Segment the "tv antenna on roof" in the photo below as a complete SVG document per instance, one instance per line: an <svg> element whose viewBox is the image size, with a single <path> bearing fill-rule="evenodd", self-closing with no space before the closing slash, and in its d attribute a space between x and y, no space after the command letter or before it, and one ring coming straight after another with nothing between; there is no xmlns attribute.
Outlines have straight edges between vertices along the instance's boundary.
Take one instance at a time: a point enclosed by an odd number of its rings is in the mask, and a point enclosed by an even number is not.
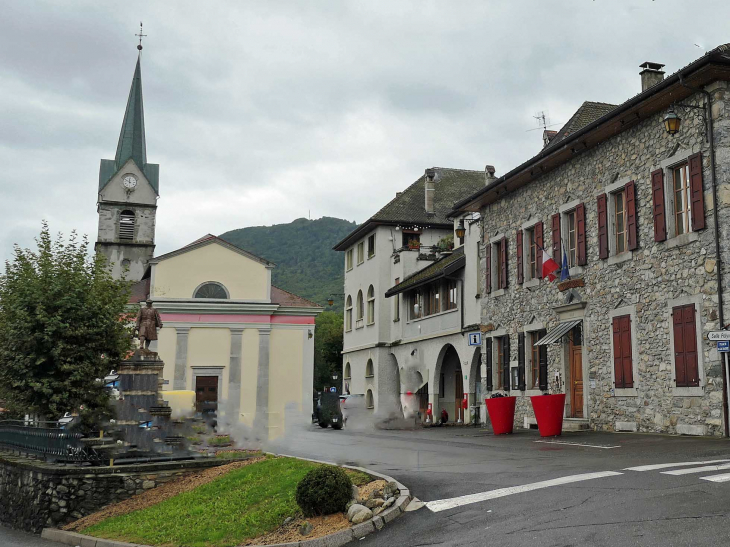
<svg viewBox="0 0 730 547"><path fill-rule="evenodd" d="M527 130L527 132L542 129L544 132L549 127L559 125L559 123L555 123L551 124L548 113L545 111L540 111L533 116L537 121L538 127L533 129Z"/></svg>

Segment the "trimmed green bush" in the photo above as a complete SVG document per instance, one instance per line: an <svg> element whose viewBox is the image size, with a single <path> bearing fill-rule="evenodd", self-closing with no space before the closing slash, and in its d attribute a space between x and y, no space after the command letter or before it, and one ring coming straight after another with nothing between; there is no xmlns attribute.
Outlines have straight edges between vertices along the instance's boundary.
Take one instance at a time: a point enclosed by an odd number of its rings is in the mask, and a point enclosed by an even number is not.
<svg viewBox="0 0 730 547"><path fill-rule="evenodd" d="M350 478L341 468L333 466L320 466L308 472L296 487L296 501L306 517L313 516L326 515L344 511L352 495L352 483Z"/></svg>

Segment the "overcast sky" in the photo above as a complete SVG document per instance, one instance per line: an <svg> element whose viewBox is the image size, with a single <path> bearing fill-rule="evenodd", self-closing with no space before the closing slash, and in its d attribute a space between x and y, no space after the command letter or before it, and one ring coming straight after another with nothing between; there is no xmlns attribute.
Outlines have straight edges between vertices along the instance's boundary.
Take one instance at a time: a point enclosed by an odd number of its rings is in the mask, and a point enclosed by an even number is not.
<svg viewBox="0 0 730 547"><path fill-rule="evenodd" d="M262 1L67 1L0 0L0 219L0 261L11 256L13 243L29 247L45 218L54 232L76 229L96 240L96 207L99 159L113 158L136 59L136 33L141 19L146 33L142 66L148 162L160 164L160 196L157 221L157 255L172 250L204 235L247 226L283 223L302 217L332 216L362 222L431 166L479 169L493 163L499 176L535 154L542 145L534 114L546 110L555 130L586 100L620 103L640 91L639 64L645 61L665 62L668 75L721 43L730 42L730 1L615 0L531 1Z"/></svg>

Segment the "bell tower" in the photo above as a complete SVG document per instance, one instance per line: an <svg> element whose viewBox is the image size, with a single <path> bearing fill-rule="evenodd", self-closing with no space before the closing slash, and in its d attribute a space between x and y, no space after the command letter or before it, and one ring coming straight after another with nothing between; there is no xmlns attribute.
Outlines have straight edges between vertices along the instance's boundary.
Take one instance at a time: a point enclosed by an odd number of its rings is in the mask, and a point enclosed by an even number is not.
<svg viewBox="0 0 730 547"><path fill-rule="evenodd" d="M153 257L155 245L155 221L159 188L159 164L147 164L141 74L141 43L138 57L114 160L102 159L100 165L97 208L99 218L98 233L95 250L103 254L109 262L112 274L116 279L125 276L129 280L138 281L142 278L148 261Z"/></svg>

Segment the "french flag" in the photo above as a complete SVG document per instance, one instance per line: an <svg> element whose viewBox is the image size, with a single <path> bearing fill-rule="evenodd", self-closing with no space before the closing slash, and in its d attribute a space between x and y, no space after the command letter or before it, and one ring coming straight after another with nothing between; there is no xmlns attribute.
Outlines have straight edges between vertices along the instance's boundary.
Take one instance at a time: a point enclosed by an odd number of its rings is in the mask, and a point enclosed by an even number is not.
<svg viewBox="0 0 730 547"><path fill-rule="evenodd" d="M542 248L543 267L542 265L542 277L552 282L556 279L555 272L561 269L556 261Z"/></svg>

